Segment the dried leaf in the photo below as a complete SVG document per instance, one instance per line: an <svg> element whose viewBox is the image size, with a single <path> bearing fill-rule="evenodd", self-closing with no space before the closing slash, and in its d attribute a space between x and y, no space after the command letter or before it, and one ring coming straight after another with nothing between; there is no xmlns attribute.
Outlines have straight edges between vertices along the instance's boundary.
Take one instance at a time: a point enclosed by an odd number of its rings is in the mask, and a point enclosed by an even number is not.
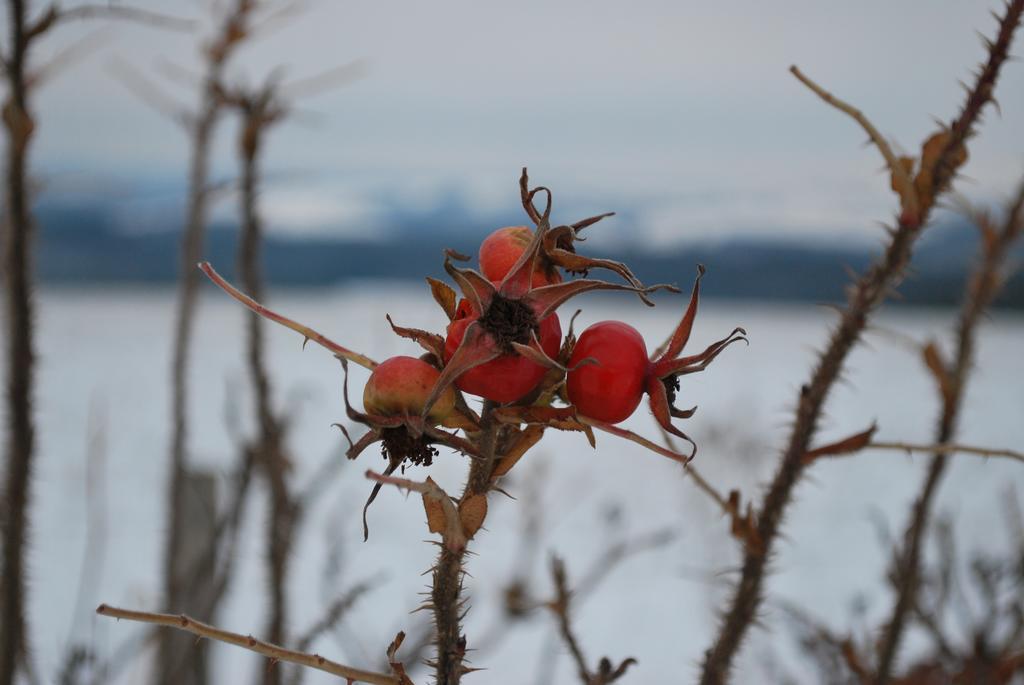
<svg viewBox="0 0 1024 685"><path fill-rule="evenodd" d="M387 658L393 674L398 678L400 685L412 685L412 681L408 676L403 664L397 660L396 655L406 636L404 631L400 631L388 647L386 652Z"/></svg>
<svg viewBox="0 0 1024 685"><path fill-rule="evenodd" d="M950 132L946 129L933 134L926 140L922 146L921 165L922 170L933 168L942 152L948 144L950 137Z"/></svg>
<svg viewBox="0 0 1024 685"><path fill-rule="evenodd" d="M517 435L515 440L496 464L492 474L492 480L505 475L541 438L545 430L544 425L530 425Z"/></svg>
<svg viewBox="0 0 1024 685"><path fill-rule="evenodd" d="M934 176L936 165L951 140L951 132L945 129L930 136L922 146L922 151L920 169L915 180L915 186L919 196L926 205L930 205L935 195L945 190L944 187L935 187ZM950 168L954 171L966 162L968 156L966 148L962 143L946 158Z"/></svg>
<svg viewBox="0 0 1024 685"><path fill-rule="evenodd" d="M431 277L427 277L427 281L431 288L432 294L435 300L443 309L449 320L454 320L457 307L457 295L453 288L442 281Z"/></svg>
<svg viewBox="0 0 1024 685"><path fill-rule="evenodd" d="M741 541L751 551L758 554L763 552L763 542L757 528L756 520L751 503L747 503L745 512L741 511L740 491L735 489L729 492L726 508L729 513L731 521L731 535Z"/></svg>
<svg viewBox="0 0 1024 685"><path fill-rule="evenodd" d="M429 531L433 533L445 534L447 522L442 502L435 497L425 493L422 496Z"/></svg>
<svg viewBox="0 0 1024 685"><path fill-rule="evenodd" d="M952 380L948 372L948 368L942 358L935 341L931 341L922 348L922 356L925 364L935 379L942 395L944 403L947 406L951 403L954 397L955 393Z"/></svg>
<svg viewBox="0 0 1024 685"><path fill-rule="evenodd" d="M913 157L907 156L902 156L897 159L899 166L904 170L908 178L912 178L915 162L916 161ZM902 191L900 187L899 177L895 174L891 174L891 189L896 192L902 194Z"/></svg>
<svg viewBox="0 0 1024 685"><path fill-rule="evenodd" d="M868 429L836 442L825 445L804 453L803 464L809 464L818 458L826 456L838 456L853 453L864 449L870 442L877 429L877 425L873 424Z"/></svg>
<svg viewBox="0 0 1024 685"><path fill-rule="evenodd" d="M485 520L487 512L487 502L486 495L482 494L475 494L463 500L459 506L459 515L466 538L471 539L480 528Z"/></svg>

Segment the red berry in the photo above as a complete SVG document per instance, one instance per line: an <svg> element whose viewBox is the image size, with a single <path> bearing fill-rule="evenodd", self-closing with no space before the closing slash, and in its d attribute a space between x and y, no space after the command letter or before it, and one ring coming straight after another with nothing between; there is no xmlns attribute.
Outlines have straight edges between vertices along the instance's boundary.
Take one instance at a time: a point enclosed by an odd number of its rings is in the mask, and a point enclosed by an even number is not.
<svg viewBox="0 0 1024 685"><path fill-rule="evenodd" d="M373 370L364 388L363 403L365 411L372 415L388 417L393 416L418 416L422 413L426 400L440 375L439 371L422 360L406 356L397 356L385 360ZM449 386L441 395L430 410L428 417L433 423L439 423L449 415L454 408L455 400L454 390Z"/></svg>
<svg viewBox="0 0 1024 685"><path fill-rule="evenodd" d="M603 321L588 327L579 337L569 363L570 369L589 357L595 359L598 364L587 364L569 371L567 379L568 397L582 415L609 423L618 423L629 417L637 407L643 395L649 363L645 342L639 332L627 324L616 321Z"/></svg>
<svg viewBox="0 0 1024 685"><path fill-rule="evenodd" d="M469 370L459 376L455 381L455 385L465 392L502 403L518 400L536 388L546 373L546 368L515 353L504 355ZM551 357L557 356L561 343L561 331L560 322L556 314L551 314L540 323L539 340L544 351ZM449 360L462 342L466 329L478 316L468 307L469 316L457 318L448 326L445 344L445 361Z"/></svg>
<svg viewBox="0 0 1024 685"><path fill-rule="evenodd" d="M480 268L484 276L493 282L501 282L524 252L533 238L534 231L525 226L513 226L499 229L493 232L482 242L479 253ZM561 277L553 268L550 273L538 264L531 278L531 286L537 288L561 282Z"/></svg>

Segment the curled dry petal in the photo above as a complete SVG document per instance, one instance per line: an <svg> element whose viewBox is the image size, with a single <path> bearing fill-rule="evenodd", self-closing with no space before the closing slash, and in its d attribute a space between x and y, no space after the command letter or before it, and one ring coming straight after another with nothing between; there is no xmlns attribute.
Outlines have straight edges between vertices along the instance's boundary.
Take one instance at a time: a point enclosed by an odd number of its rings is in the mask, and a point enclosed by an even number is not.
<svg viewBox="0 0 1024 685"><path fill-rule="evenodd" d="M451 250L445 250L444 269L453 278L465 297L478 312L483 312L491 302L496 291L494 286L488 279L478 272L472 269L456 267L451 260L463 256Z"/></svg>

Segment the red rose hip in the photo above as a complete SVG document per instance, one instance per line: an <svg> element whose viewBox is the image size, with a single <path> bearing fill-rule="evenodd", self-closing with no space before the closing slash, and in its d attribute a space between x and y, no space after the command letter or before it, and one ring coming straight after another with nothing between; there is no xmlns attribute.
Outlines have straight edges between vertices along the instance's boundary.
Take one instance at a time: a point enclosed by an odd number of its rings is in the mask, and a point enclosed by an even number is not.
<svg viewBox="0 0 1024 685"><path fill-rule="evenodd" d="M417 416L422 413L426 400L440 375L439 371L422 360L406 356L397 356L385 360L373 370L364 388L363 402L366 413L387 417L394 416ZM440 423L451 413L455 404L455 392L449 386L432 407L427 418L434 423Z"/></svg>
<svg viewBox="0 0 1024 685"><path fill-rule="evenodd" d="M533 238L535 231L525 226L512 226L498 229L485 238L480 247L479 260L481 271L485 277L494 282L501 282L526 250ZM561 282L561 278L556 269L545 270L539 263L532 274L531 285L536 288Z"/></svg>
<svg viewBox="0 0 1024 685"><path fill-rule="evenodd" d="M534 389L543 378L547 370L541 365L515 353L505 354L461 374L455 381L455 385L465 392L501 403L511 402L520 399ZM561 331L560 322L556 314L551 314L540 323L538 338L545 353L552 357L557 356L561 343ZM477 319L477 315L469 307L469 315L452 321L448 327L445 343L445 361L449 361L462 341L469 325Z"/></svg>
<svg viewBox="0 0 1024 685"><path fill-rule="evenodd" d="M627 324L616 321L603 321L588 327L579 337L570 360L567 381L568 398L582 415L612 424L623 421L631 415L640 403L645 387L649 364L645 342L639 332ZM576 366L588 357L593 359L598 363Z"/></svg>

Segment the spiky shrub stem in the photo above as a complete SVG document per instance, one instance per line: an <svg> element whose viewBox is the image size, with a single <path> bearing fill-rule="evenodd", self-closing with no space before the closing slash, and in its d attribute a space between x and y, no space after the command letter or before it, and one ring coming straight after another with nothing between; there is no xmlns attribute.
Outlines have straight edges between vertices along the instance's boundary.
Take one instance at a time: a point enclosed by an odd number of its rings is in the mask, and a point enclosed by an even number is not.
<svg viewBox="0 0 1024 685"><path fill-rule="evenodd" d="M31 254L33 231L27 175L29 145L34 124L29 111L26 62L30 41L26 25L26 3L22 0L9 2L10 46L6 68L8 92L3 111L3 121L7 136L5 179L6 220L4 246L5 304L7 319L7 399L6 473L3 510L3 550L0 607L0 684L13 683L20 657L26 652L25 587L24 554L35 440L32 411L35 362L33 337L32 264Z"/></svg>
<svg viewBox="0 0 1024 685"><path fill-rule="evenodd" d="M207 59L199 110L190 121L190 160L186 217L180 251L178 292L172 348L171 380L172 392L172 429L167 497L168 523L164 555L164 605L172 610L181 605L182 594L187 588L190 579L181 577L175 566L175 560L180 558L184 542L178 514L184 499L187 459L187 433L188 371L200 275L196 273L195 265L202 257L209 197L209 159L212 140L223 109L216 93L227 61L245 35L244 28L253 7L253 0L237 0L206 51ZM190 641L166 632L160 636L156 673L157 681L168 685L179 682L178 670L185 660L179 657L180 650L190 645Z"/></svg>
<svg viewBox="0 0 1024 685"><path fill-rule="evenodd" d="M463 663L467 646L466 639L461 630L463 600L461 594L464 573L463 564L466 550L452 550L443 544L432 575L431 602L435 618L436 636L436 655L434 663L437 685L458 685L465 670ZM496 447L498 424L490 415L495 406L493 402L486 401L482 415L482 428L475 441L483 458L472 460L462 499L489 492L496 459Z"/></svg>
<svg viewBox="0 0 1024 685"><path fill-rule="evenodd" d="M955 330L956 348L952 365L938 372L944 374L944 382L939 383L942 393L942 407L935 435L937 444L945 444L954 438L963 398L973 364L977 326L1003 284L1000 274L1011 246L1024 228L1024 181L1008 210L1005 224L999 234L984 235L981 258L968 283ZM897 594L890 619L886 626L881 642L876 680L879 685L889 682L898 652L907 617L916 600L921 570L921 547L926 534L933 499L951 456L943 451L932 455L920 493L915 501L904 539L905 547L898 553L895 570Z"/></svg>
<svg viewBox="0 0 1024 685"><path fill-rule="evenodd" d="M734 658L760 606L766 567L786 509L805 467L804 456L816 431L824 403L841 372L847 356L859 339L871 314L900 280L910 259L913 246L927 221L934 202L924 203L920 216L902 217L884 253L853 286L839 324L820 356L808 382L801 386L795 417L789 440L759 510L758 533L764 545L759 549L745 549L740 579L734 591L713 643L705 654L701 677L702 685L717 685L727 682ZM951 127L949 137L936 163L930 186L923 189L927 197L934 198L947 189L955 170L951 161L972 133L985 104L989 102L1001 67L1006 59L1013 34L1020 21L1024 0L1013 0L1002 17L997 39L990 44L988 60L980 72L960 114Z"/></svg>

